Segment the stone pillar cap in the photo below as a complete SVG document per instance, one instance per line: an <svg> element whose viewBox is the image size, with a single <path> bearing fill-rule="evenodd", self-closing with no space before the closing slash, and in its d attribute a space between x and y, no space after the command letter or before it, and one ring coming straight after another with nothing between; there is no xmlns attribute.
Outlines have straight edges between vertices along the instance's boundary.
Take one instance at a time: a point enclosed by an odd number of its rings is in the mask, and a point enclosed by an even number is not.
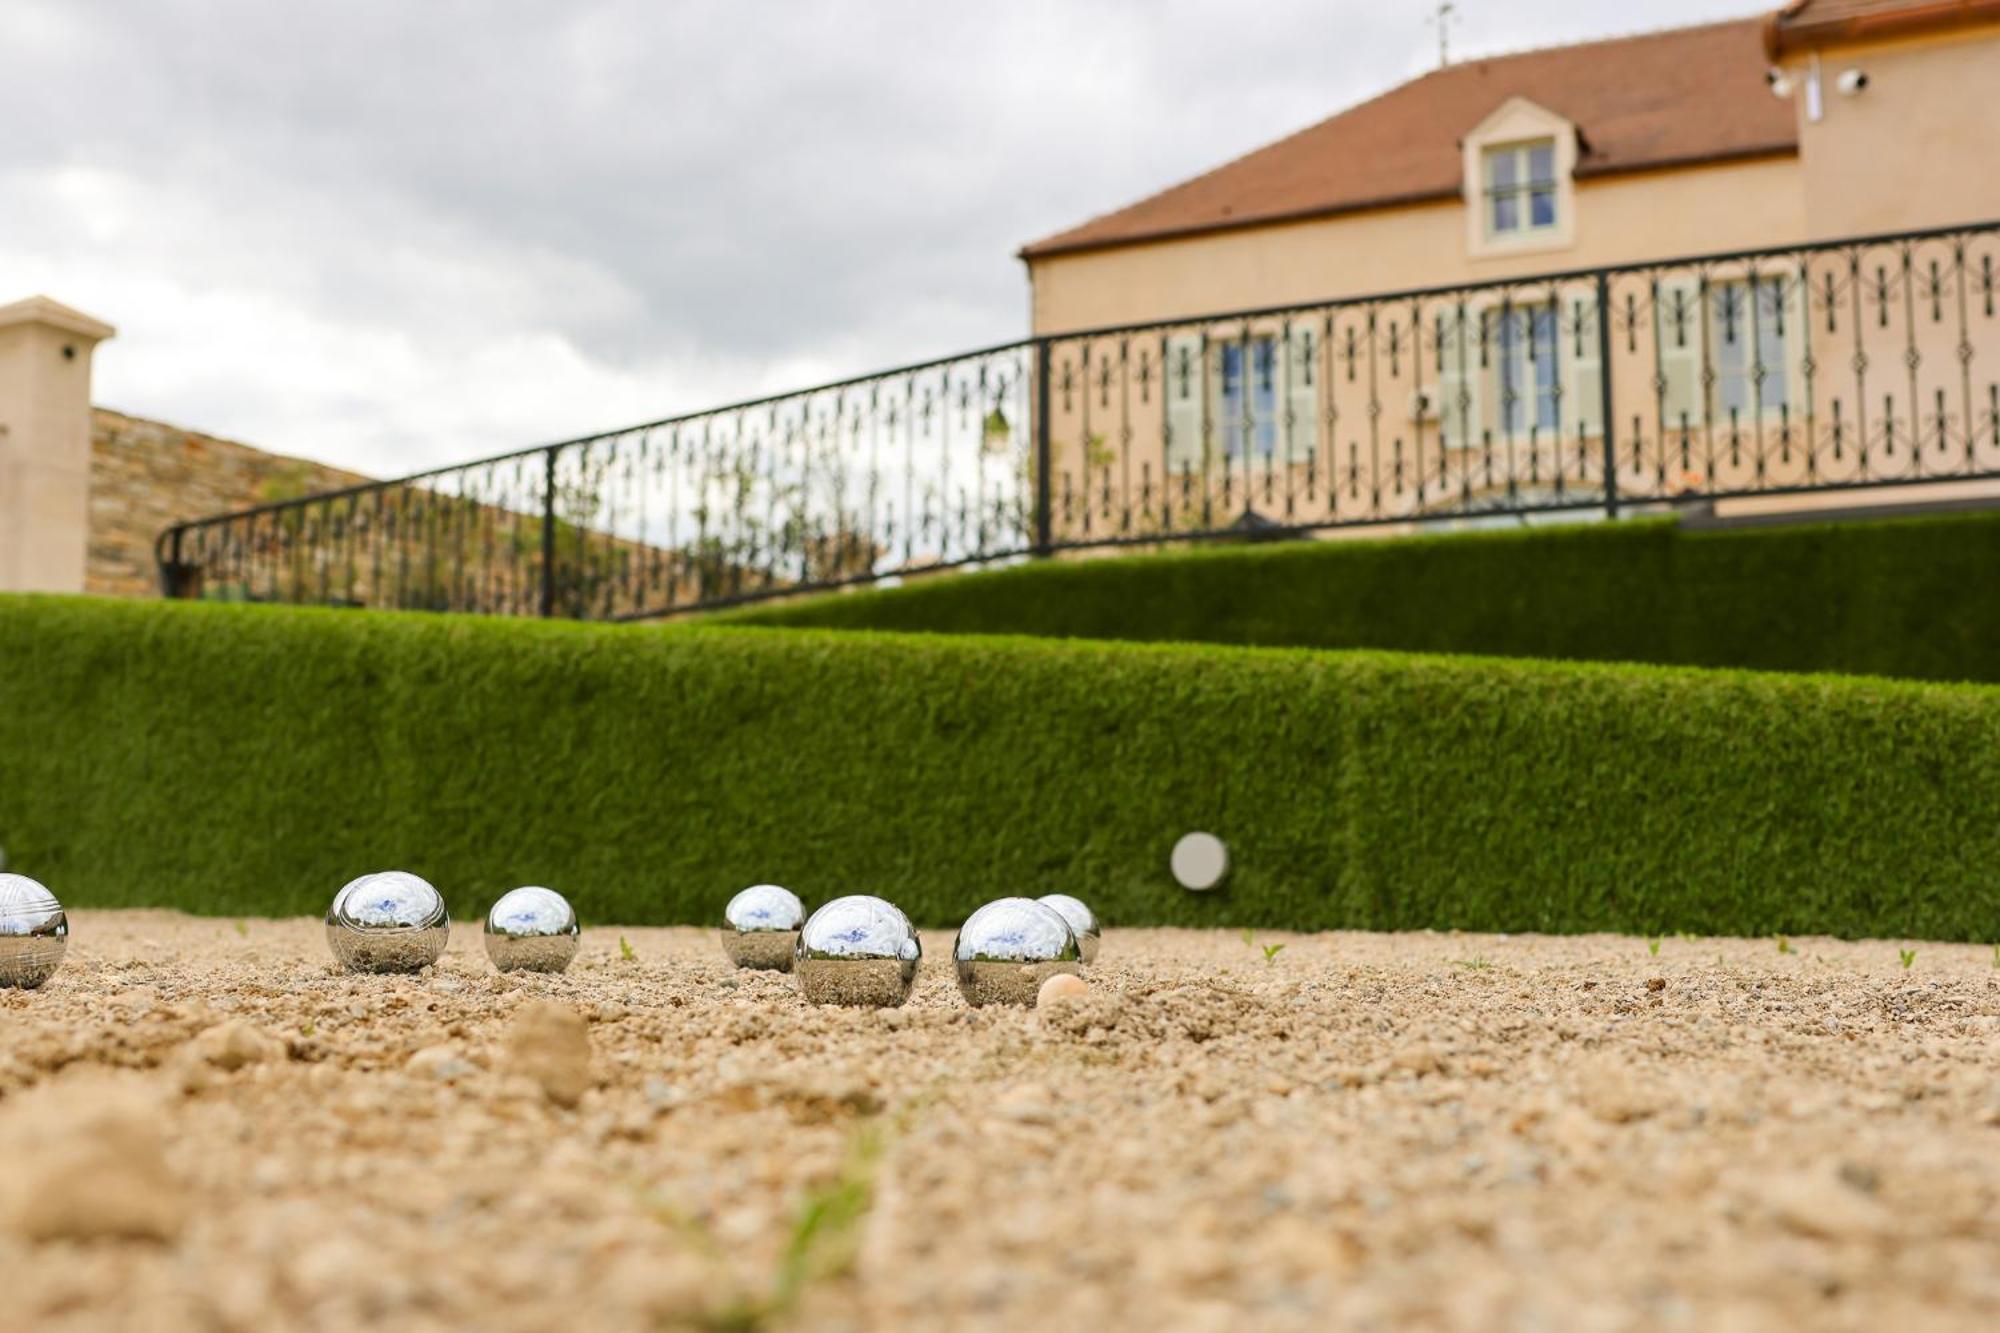
<svg viewBox="0 0 2000 1333"><path fill-rule="evenodd" d="M113 337L116 332L114 327L43 295L35 295L0 307L0 328L20 324L44 324L92 341L100 341Z"/></svg>

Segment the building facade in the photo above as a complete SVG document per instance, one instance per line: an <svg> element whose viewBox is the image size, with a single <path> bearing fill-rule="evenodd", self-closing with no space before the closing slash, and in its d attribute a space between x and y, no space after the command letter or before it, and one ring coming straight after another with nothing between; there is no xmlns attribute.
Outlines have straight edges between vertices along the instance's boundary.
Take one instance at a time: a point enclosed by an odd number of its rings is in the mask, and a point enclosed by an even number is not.
<svg viewBox="0 0 2000 1333"><path fill-rule="evenodd" d="M1768 16L1479 60L1438 70L1190 181L1025 247L1036 333L1052 340L1051 483L1061 537L1204 529L1239 521L1299 527L1402 521L1435 513L1652 502L1695 492L1798 505L1800 493L2000 471L2000 327L1993 315L2000 193L2000 122L1986 110L2000 78L2000 5L1982 0L1804 0Z"/></svg>

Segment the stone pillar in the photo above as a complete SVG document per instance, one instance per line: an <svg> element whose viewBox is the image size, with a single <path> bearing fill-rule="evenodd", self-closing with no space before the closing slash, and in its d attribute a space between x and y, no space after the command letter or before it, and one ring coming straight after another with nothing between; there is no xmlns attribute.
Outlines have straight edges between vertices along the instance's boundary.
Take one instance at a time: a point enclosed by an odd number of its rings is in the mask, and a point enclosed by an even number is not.
<svg viewBox="0 0 2000 1333"><path fill-rule="evenodd" d="M94 346L115 333L112 327L41 295L0 307L0 591L81 592L84 587L89 535L91 364Z"/></svg>

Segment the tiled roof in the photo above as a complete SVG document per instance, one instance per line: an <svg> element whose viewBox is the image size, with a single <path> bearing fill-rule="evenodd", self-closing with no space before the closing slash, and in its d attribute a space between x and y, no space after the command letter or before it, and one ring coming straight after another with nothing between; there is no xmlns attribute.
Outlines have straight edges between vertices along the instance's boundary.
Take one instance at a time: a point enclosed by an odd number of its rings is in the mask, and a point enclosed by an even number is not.
<svg viewBox="0 0 2000 1333"><path fill-rule="evenodd" d="M2000 22L2000 0L1795 0L1767 21L1766 49L1773 58L1791 51L1829 44L1967 24Z"/></svg>
<svg viewBox="0 0 2000 1333"><path fill-rule="evenodd" d="M1523 96L1575 122L1583 139L1576 167L1580 177L1700 161L1797 152L1793 107L1768 92L1762 16L1478 60L1441 68L1201 176L1024 248L1028 258L1144 240L1456 196L1461 187L1461 138L1511 95Z"/></svg>

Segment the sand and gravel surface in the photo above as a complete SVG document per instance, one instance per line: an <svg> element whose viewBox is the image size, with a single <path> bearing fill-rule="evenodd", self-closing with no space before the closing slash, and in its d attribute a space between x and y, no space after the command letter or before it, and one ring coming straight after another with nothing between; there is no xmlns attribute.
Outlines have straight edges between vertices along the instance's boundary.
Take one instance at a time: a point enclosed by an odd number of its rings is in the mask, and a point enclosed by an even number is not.
<svg viewBox="0 0 2000 1333"><path fill-rule="evenodd" d="M968 1011L942 963L950 936L932 932L915 997L900 1011L810 1010L783 976L732 972L709 931L625 929L592 929L567 976L498 976L462 924L441 964L419 977L351 977L333 971L318 923L77 912L68 962L43 992L0 991L0 1324L10 1328L582 1328L1687 1329L2000 1327L2000 974L1992 948L1887 942L1663 940L1417 935L1108 931L1089 996L1036 1011Z"/></svg>

